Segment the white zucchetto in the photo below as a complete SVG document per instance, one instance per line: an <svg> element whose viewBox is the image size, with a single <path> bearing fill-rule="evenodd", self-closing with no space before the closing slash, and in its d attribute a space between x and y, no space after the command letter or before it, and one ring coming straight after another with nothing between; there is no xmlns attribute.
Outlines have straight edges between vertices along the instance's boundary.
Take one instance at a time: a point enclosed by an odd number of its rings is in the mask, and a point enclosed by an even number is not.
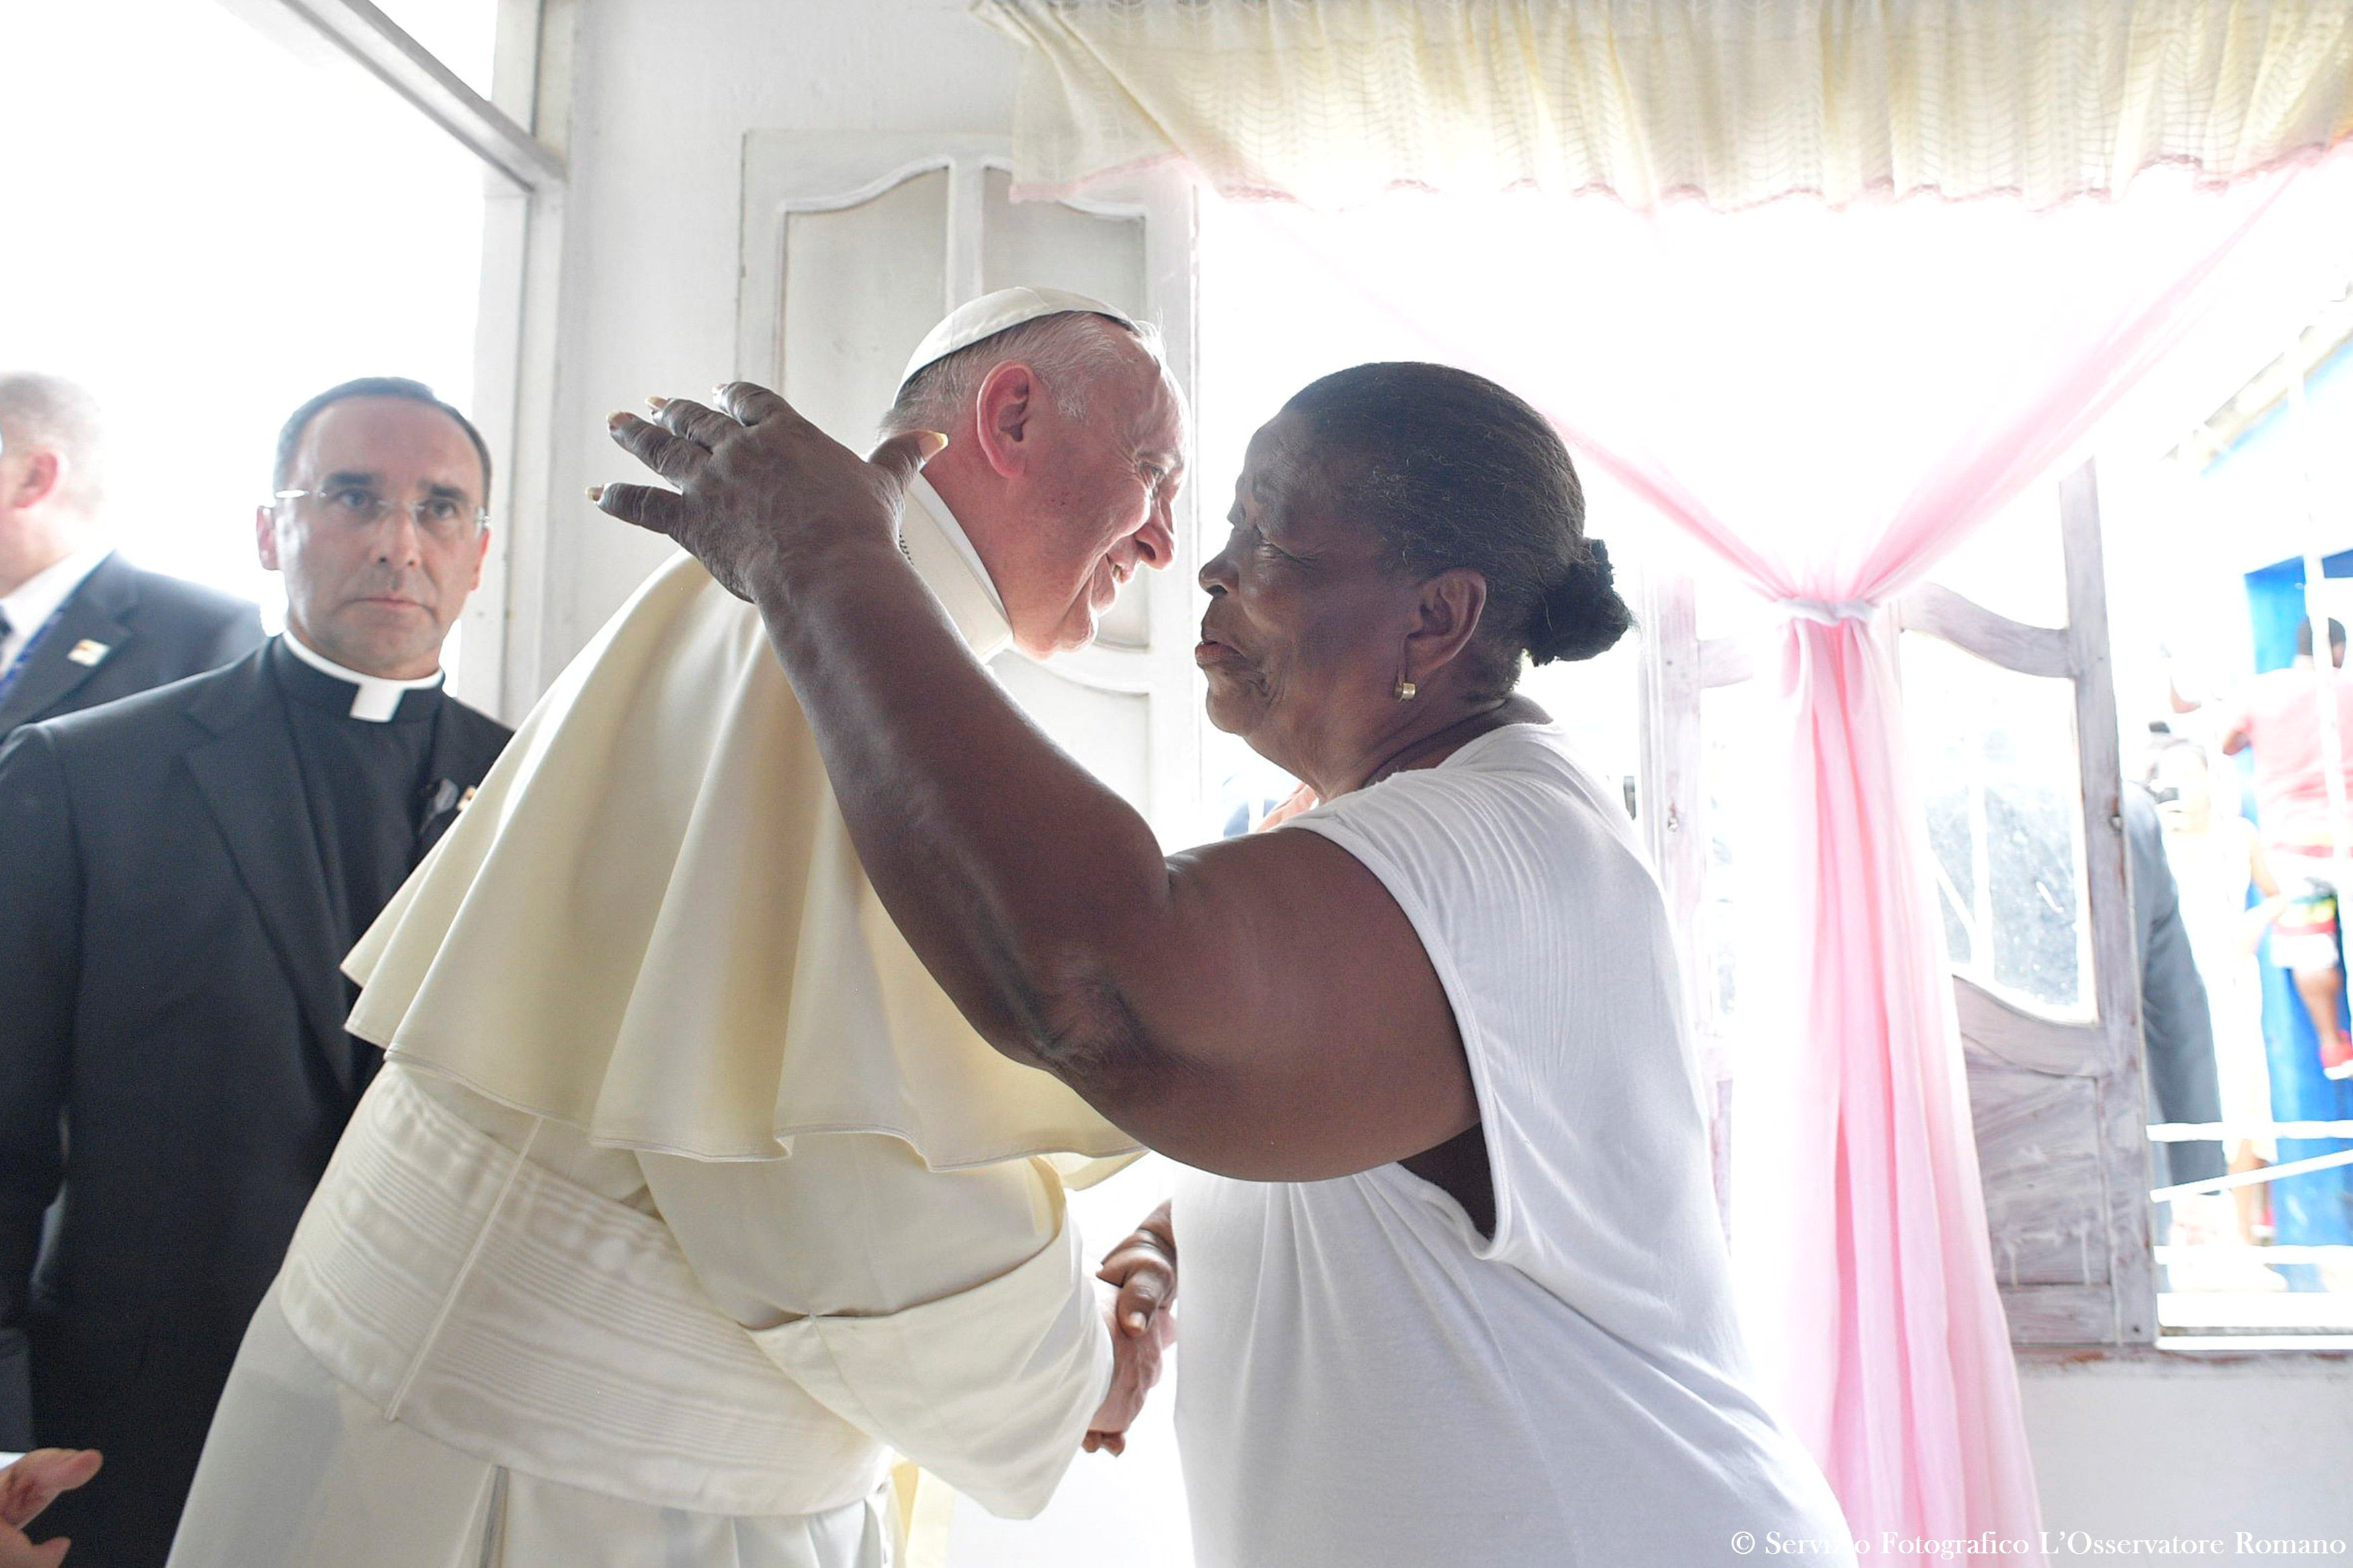
<svg viewBox="0 0 2353 1568"><path fill-rule="evenodd" d="M1138 325L1128 314L1095 299L1070 291L1025 287L998 289L963 304L938 323L918 345L902 375L901 385L925 367L948 355L1016 326L1049 316L1069 313L1087 313L1105 317L1133 330Z"/></svg>

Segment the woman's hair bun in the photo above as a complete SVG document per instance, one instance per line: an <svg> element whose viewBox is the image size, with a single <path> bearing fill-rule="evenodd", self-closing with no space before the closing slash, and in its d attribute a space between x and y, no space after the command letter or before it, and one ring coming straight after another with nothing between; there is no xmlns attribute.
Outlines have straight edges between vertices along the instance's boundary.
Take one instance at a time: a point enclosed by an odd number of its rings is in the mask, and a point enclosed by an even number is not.
<svg viewBox="0 0 2353 1568"><path fill-rule="evenodd" d="M1528 639L1529 655L1536 664L1593 658L1616 645L1633 626L1632 614L1614 586L1614 574L1605 544L1598 539L1584 540L1585 558L1572 564L1567 575L1548 590L1531 619Z"/></svg>

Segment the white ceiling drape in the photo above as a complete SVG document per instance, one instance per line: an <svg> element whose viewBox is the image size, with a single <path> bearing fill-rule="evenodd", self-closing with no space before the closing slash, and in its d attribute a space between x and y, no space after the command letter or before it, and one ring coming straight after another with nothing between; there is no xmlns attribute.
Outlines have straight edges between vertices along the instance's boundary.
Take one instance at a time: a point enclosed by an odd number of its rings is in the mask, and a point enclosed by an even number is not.
<svg viewBox="0 0 2353 1568"><path fill-rule="evenodd" d="M1727 209L1805 192L1838 205L1873 193L2012 194L2034 207L2120 189L2147 165L2183 163L2219 181L2328 146L2353 131L2353 7L2339 0L972 0L975 15L1029 46L1015 114L1014 166L1019 195L1066 195L1138 164L1183 158L1227 196L1286 198L1319 207L1345 207L1401 186L1472 195L1531 185L1556 195L1607 189L1637 208L1685 193Z"/></svg>

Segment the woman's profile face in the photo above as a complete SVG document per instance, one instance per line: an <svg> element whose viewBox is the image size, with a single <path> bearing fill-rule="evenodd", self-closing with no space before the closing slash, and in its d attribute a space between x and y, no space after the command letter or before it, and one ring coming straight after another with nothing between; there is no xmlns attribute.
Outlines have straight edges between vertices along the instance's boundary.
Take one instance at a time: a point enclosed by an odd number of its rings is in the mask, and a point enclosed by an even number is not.
<svg viewBox="0 0 2353 1568"><path fill-rule="evenodd" d="M1298 773L1343 753L1353 739L1378 732L1388 718L1417 593L1407 574L1386 570L1386 548L1373 529L1348 519L1303 420L1284 413L1256 433L1235 488L1228 541L1198 574L1209 597L1196 659L1208 679L1208 713L1219 729L1242 736L1261 754Z"/></svg>

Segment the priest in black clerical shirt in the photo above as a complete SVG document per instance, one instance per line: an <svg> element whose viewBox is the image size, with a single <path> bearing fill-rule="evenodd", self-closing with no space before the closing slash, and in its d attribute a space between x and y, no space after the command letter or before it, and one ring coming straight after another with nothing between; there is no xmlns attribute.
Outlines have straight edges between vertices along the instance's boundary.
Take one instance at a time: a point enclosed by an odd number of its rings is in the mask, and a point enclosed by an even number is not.
<svg viewBox="0 0 2353 1568"><path fill-rule="evenodd" d="M480 574L491 460L471 424L417 383L380 378L334 387L297 410L280 438L272 500L256 517L259 557L287 581L287 632L213 674L17 731L0 749L0 1448L96 1447L106 1454L99 1477L41 1517L40 1534L71 1536L73 1568L161 1568L227 1372L309 1196L380 1058L343 1028L353 995L339 963L488 772L510 731L442 690L441 645Z"/></svg>
<svg viewBox="0 0 2353 1568"><path fill-rule="evenodd" d="M506 730L444 695L440 675L408 680L380 679L343 668L290 635L274 640L265 655L285 708L340 956L355 943L454 816L463 791L478 781L506 739ZM381 1058L379 1047L351 1036L355 1087L364 1088ZM356 985L346 980L346 1006L356 998Z"/></svg>

